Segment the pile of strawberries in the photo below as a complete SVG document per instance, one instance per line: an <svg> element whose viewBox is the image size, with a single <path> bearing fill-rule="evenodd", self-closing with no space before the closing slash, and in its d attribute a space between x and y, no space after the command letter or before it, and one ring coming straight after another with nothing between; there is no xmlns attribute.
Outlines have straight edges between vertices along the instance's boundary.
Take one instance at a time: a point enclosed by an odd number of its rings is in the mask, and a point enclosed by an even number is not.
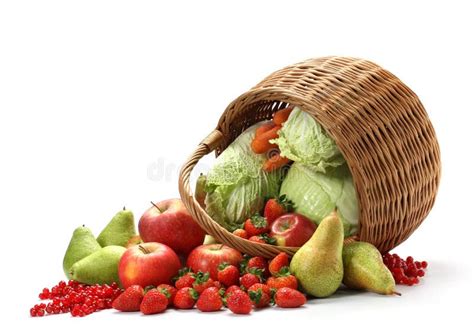
<svg viewBox="0 0 474 328"><path fill-rule="evenodd" d="M268 200L265 205L263 216L256 214L249 218L245 221L242 228L234 229L233 234L242 238L259 243L276 244L276 240L269 235L272 223L278 218L283 215L292 212L295 204L290 200L288 200L284 194L278 198L273 198Z"/></svg>
<svg viewBox="0 0 474 328"><path fill-rule="evenodd" d="M284 308L295 308L306 304L306 296L297 290L298 284L297 279L288 272L289 258L285 253L281 253L268 262L262 257L253 257L245 256L239 268L235 266L224 263L219 266L217 280L212 279L208 273L197 272L193 273L187 268L182 269L175 281L174 286L163 284L156 287L143 288L137 285L129 287L119 296L115 299L112 305L116 310L129 312L134 311L140 311L144 314L152 314L161 313L171 306L180 309L191 309L195 307L202 312L220 311L224 306L236 314L249 314L253 308L263 308L275 305Z"/></svg>

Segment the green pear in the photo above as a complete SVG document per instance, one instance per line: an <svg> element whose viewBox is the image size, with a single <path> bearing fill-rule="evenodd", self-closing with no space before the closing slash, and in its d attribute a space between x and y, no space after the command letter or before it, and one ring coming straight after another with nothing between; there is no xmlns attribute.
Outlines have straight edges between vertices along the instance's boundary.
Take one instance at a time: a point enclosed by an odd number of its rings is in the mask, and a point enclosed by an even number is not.
<svg viewBox="0 0 474 328"><path fill-rule="evenodd" d="M290 264L290 271L295 275L303 289L309 294L316 297L327 297L331 295L340 287L343 277L342 246L343 248L344 232L343 223L335 211L327 217L323 219L313 235L296 253L293 257Z"/></svg>
<svg viewBox="0 0 474 328"><path fill-rule="evenodd" d="M136 232L133 213L125 208L116 214L102 231L97 238L98 243L103 247L113 245L122 246L126 246L131 237L136 236Z"/></svg>
<svg viewBox="0 0 474 328"><path fill-rule="evenodd" d="M63 259L63 269L68 279L71 279L69 271L73 264L100 249L101 247L95 238L91 230L83 225L75 229L71 238Z"/></svg>
<svg viewBox="0 0 474 328"><path fill-rule="evenodd" d="M126 250L125 247L112 245L114 246L107 246L78 261L71 267L70 272L71 279L78 281L82 283L91 285L96 284L110 284L113 282L120 284L118 272L119 261Z"/></svg>
<svg viewBox="0 0 474 328"><path fill-rule="evenodd" d="M399 295L395 289L395 282L391 273L384 263L381 255L377 248L370 243L362 242L353 242L343 247L344 278L343 282L348 288L355 289L362 289L385 295L391 295L395 294Z"/></svg>

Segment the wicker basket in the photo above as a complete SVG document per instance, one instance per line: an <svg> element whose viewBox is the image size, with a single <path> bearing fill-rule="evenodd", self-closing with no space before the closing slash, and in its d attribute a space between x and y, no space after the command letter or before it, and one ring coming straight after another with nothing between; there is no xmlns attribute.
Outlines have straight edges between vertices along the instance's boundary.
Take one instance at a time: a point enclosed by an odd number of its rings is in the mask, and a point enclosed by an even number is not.
<svg viewBox="0 0 474 328"><path fill-rule="evenodd" d="M306 61L289 66L270 75L256 86L233 101L222 115L215 131L202 141L180 171L179 189L183 202L203 229L220 241L248 254L271 257L282 251L292 255L298 248L280 247L252 242L235 236L213 221L199 205L193 196L189 181L191 171L203 156L215 150L218 156L243 130L255 123L272 117L274 112L291 104L296 105L313 116L335 141L345 158L352 173L360 208L358 236L352 238L372 243L382 252L387 252L407 239L425 218L433 205L440 180L440 153L435 133L427 114L417 96L394 75L375 64L366 60L343 57L325 57Z"/></svg>

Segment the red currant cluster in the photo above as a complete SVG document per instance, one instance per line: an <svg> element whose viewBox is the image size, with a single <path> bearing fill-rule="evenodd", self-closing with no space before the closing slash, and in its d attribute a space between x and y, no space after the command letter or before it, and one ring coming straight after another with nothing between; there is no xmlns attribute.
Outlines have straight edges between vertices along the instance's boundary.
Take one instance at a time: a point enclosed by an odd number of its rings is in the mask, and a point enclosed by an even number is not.
<svg viewBox="0 0 474 328"><path fill-rule="evenodd" d="M50 300L50 302L37 304L30 309L30 314L33 318L37 316L41 317L47 314L57 314L70 312L73 317L82 317L104 309L108 309L112 307L112 301L123 292L116 283L101 285L85 285L73 280L67 282L61 281L55 286L50 289L44 288L39 295L40 300Z"/></svg>
<svg viewBox="0 0 474 328"><path fill-rule="evenodd" d="M383 260L385 264L391 272L397 284L412 286L419 283L419 278L425 276L425 269L428 267L428 263L425 261L420 262L418 261L414 261L413 257L409 256L405 260L401 258L396 254L391 254L387 253L383 256Z"/></svg>

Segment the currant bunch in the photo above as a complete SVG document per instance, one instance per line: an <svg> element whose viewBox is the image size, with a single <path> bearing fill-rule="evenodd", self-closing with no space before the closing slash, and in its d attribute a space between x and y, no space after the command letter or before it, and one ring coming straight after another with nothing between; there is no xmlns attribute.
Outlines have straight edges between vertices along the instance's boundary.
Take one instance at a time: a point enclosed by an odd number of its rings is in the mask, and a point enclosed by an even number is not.
<svg viewBox="0 0 474 328"><path fill-rule="evenodd" d="M423 277L428 266L428 263L425 261L414 261L413 257L409 256L405 259L400 258L399 254L391 254L387 253L383 255L383 262L391 272L397 284L412 286L419 283L419 278Z"/></svg>
<svg viewBox="0 0 474 328"><path fill-rule="evenodd" d="M49 300L49 302L36 304L30 310L31 317L41 317L47 314L71 313L73 317L82 317L104 309L108 309L112 307L112 301L123 292L116 283L100 285L86 285L70 279L69 282L61 281L50 289L44 287L39 296L40 300L44 301Z"/></svg>

